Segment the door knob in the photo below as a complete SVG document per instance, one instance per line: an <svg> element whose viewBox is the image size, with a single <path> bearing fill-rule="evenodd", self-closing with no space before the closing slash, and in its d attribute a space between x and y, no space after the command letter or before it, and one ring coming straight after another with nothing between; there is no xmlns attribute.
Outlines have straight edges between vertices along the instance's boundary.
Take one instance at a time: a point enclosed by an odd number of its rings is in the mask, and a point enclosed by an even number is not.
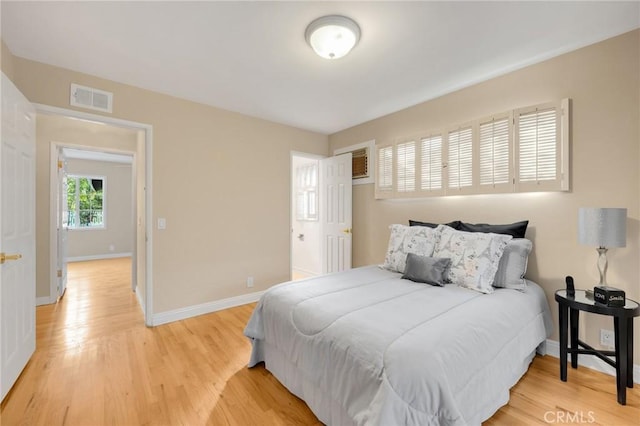
<svg viewBox="0 0 640 426"><path fill-rule="evenodd" d="M0 264L2 264L9 260L18 260L22 258L22 255L20 254L7 255L4 253L0 253Z"/></svg>
<svg viewBox="0 0 640 426"><path fill-rule="evenodd" d="M347 234L351 234L352 232L351 228L347 228L342 231L342 232Z"/></svg>

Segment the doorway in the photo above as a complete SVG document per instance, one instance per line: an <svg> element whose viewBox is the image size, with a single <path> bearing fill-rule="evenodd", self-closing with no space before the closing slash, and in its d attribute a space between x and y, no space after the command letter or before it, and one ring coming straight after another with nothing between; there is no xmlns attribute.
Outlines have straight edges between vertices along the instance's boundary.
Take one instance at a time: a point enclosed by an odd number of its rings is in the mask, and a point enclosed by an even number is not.
<svg viewBox="0 0 640 426"><path fill-rule="evenodd" d="M291 251L291 279L296 280L314 276L322 273L320 243L319 200L319 157L307 154L296 153L291 155Z"/></svg>
<svg viewBox="0 0 640 426"><path fill-rule="evenodd" d="M128 155L132 157L131 171L133 188L131 192L133 211L130 218L133 227L131 256L132 274L131 283L144 314L146 326L153 326L153 295L151 267L152 263L151 254L151 178L152 128L148 125L65 109L36 104L37 113L43 118L64 120L65 126L77 129L65 133L68 137L61 138L38 134L38 139L50 148L49 156L50 160L49 189L50 196L49 221L49 292L51 300L58 296L60 282L58 264L64 254L58 247L58 186L57 181L58 155L62 147L85 151L99 152L116 155ZM104 143L104 130L109 128L127 132L134 134L134 144L125 146L116 142ZM74 140L73 135L78 136L79 123L90 123L94 128L92 136ZM99 139L103 140L101 144L92 142Z"/></svg>
<svg viewBox="0 0 640 426"><path fill-rule="evenodd" d="M343 271L351 268L352 212L352 154L348 153L326 158L300 153L291 153L291 195L290 199L291 213L290 241L291 253L291 280L300 279L328 273Z"/></svg>
<svg viewBox="0 0 640 426"><path fill-rule="evenodd" d="M52 214L56 219L57 249L57 297L61 298L64 294L67 286L67 263L116 258L132 258L134 245L136 240L135 217L133 208L135 204L135 183L133 171L135 164L135 151L120 151L66 145L52 142L51 152L53 157L57 153L57 167L52 170L51 179L57 178L56 192L52 194L52 200L56 199L55 210ZM113 137L117 140L128 138L133 150L136 144L136 133L132 131L127 133L114 133ZM136 268L130 267L131 291L136 292ZM103 134L111 130L105 127Z"/></svg>

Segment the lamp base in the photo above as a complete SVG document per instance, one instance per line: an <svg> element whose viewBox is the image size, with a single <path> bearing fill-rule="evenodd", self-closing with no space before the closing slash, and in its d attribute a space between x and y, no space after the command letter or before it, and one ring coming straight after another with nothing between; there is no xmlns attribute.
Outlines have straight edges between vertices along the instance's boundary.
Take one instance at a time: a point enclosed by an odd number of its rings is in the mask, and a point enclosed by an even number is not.
<svg viewBox="0 0 640 426"><path fill-rule="evenodd" d="M598 247L597 249L598 255L598 259L597 263L600 279L598 286L602 286L607 287L606 278L606 274L608 267L608 263L606 255L608 250L606 247Z"/></svg>

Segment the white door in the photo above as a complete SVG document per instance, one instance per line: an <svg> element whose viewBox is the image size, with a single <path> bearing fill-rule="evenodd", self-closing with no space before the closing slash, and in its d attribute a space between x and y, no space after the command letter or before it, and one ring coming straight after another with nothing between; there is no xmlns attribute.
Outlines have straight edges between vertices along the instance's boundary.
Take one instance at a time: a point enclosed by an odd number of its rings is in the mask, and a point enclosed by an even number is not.
<svg viewBox="0 0 640 426"><path fill-rule="evenodd" d="M69 212L67 200L67 182L66 159L62 147L58 147L57 174L57 191L58 195L57 200L58 207L57 212L57 277L58 281L57 286L57 294L58 298L63 297L66 289L67 281L67 252L68 224Z"/></svg>
<svg viewBox="0 0 640 426"><path fill-rule="evenodd" d="M352 216L352 153L341 155L320 160L320 217L322 241L322 263L323 273L339 272L351 268Z"/></svg>
<svg viewBox="0 0 640 426"><path fill-rule="evenodd" d="M2 124L0 154L0 332L0 395L3 400L15 382L35 350L35 139L35 109L6 76L2 73L1 87L2 109Z"/></svg>

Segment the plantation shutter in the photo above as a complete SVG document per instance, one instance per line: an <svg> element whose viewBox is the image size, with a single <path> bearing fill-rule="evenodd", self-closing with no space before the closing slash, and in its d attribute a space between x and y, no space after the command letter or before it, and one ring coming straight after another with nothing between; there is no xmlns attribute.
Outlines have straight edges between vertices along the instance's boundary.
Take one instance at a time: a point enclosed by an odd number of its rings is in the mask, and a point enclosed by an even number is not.
<svg viewBox="0 0 640 426"><path fill-rule="evenodd" d="M376 198L390 198L393 194L393 146L385 146L377 148L377 164L376 187Z"/></svg>
<svg viewBox="0 0 640 426"><path fill-rule="evenodd" d="M500 192L512 190L511 163L511 119L509 115L480 121L479 128L479 182L481 187L480 192L484 193L489 192Z"/></svg>
<svg viewBox="0 0 640 426"><path fill-rule="evenodd" d="M448 132L448 157L447 161L448 181L448 190L459 191L465 188L471 189L473 185L473 137L472 127L470 126Z"/></svg>
<svg viewBox="0 0 640 426"><path fill-rule="evenodd" d="M516 111L516 163L517 169L516 180L519 191L568 190L568 177L566 171L568 164L567 154L568 138L568 127L563 116L563 109L568 111L568 99L560 103L553 103L540 105Z"/></svg>
<svg viewBox="0 0 640 426"><path fill-rule="evenodd" d="M416 145L415 141L409 141L407 142L397 144L396 149L396 160L397 164L396 173L396 192L413 192L416 188Z"/></svg>
<svg viewBox="0 0 640 426"><path fill-rule="evenodd" d="M442 135L432 135L434 136L425 137L420 140L420 191L424 191L433 193L442 191Z"/></svg>

